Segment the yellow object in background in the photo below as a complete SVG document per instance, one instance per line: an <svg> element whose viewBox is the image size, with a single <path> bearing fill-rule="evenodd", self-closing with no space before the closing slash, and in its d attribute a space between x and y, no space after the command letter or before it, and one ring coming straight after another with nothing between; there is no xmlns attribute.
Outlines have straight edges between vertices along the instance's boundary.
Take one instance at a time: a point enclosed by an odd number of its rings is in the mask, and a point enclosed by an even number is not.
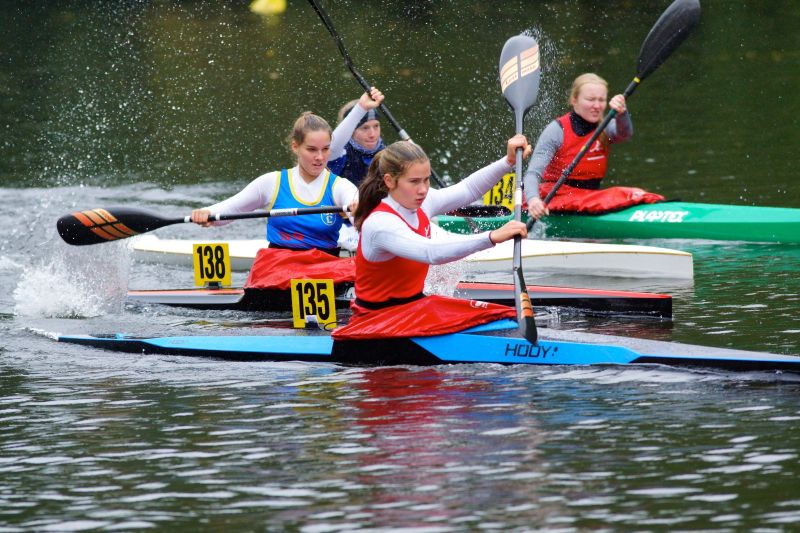
<svg viewBox="0 0 800 533"><path fill-rule="evenodd" d="M513 195L515 187L515 172L507 174L484 195L483 200L484 205L491 205L504 206L513 212L514 208L514 204Z"/></svg>
<svg viewBox="0 0 800 533"><path fill-rule="evenodd" d="M286 0L254 0L250 5L251 12L263 15L270 15L281 14L285 12L287 7Z"/></svg>

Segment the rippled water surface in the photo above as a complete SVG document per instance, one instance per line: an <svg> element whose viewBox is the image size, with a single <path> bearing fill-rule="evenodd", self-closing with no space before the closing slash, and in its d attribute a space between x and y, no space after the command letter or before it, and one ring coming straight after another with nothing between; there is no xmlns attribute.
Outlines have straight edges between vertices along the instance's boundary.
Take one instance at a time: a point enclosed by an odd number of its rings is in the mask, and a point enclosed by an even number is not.
<svg viewBox="0 0 800 533"><path fill-rule="evenodd" d="M124 303L125 290L191 286L192 273L181 267L137 262L125 242L85 247L67 247L55 233L54 220L75 208L126 205L145 207L173 216L228 196L260 173L289 163L284 139L293 118L309 107L329 118L359 91L308 4L293 1L283 16L263 18L248 12L246 3L191 2L109 3L75 0L53 3L3 2L0 23L8 44L0 69L0 339L0 531L222 530L263 531L677 531L795 531L800 523L800 377L788 374L707 372L649 367L524 368L487 365L359 369L320 364L229 362L106 352L53 342L55 333L214 334L291 334L284 315L184 310ZM387 93L392 111L430 154L439 173L454 180L493 159L514 126L496 83L497 59L505 39L522 30L536 34L543 48L542 88L525 130L532 138L562 109L564 88L580 70L599 70L616 90L628 84L642 38L666 3L651 1L608 6L574 0L494 5L469 1L369 4L347 0L326 4L358 67ZM610 181L643 186L683 200L799 207L800 191L788 141L796 136L794 83L800 10L783 2L740 3L706 0L697 33L630 100L636 131L634 141L614 151ZM635 242L683 249L694 253L695 283L525 273L529 282L667 292L674 297L674 321L614 318L541 310L538 323L554 328L800 355L800 246L690 241ZM210 231L182 224L157 231L161 238L255 238L263 235L263 222L249 221ZM445 285L461 277L457 264L441 276Z"/></svg>

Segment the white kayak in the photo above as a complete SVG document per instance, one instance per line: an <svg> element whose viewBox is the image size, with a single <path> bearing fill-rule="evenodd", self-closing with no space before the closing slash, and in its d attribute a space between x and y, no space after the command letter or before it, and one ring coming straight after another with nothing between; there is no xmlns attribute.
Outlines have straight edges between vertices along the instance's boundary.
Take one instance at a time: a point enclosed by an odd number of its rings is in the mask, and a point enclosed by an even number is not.
<svg viewBox="0 0 800 533"><path fill-rule="evenodd" d="M523 271L532 274L536 273L555 272L566 275L588 275L614 277L655 278L693 280L693 261L691 253L659 247L526 239L522 241L522 253ZM145 262L182 265L191 267L193 262L192 247L194 243L227 242L232 263L231 268L236 271L246 271L250 269L254 258L259 249L269 246L266 240L228 240L224 241L206 240L163 239L151 234L138 236L131 240L135 259ZM513 241L508 241L494 247L471 255L464 259L469 273L510 272L513 255Z"/></svg>

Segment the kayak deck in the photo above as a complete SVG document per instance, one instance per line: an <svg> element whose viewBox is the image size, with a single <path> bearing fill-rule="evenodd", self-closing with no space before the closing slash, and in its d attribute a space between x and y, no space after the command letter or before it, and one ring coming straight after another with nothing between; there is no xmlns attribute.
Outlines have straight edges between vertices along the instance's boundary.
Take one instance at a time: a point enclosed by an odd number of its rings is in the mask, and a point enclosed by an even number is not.
<svg viewBox="0 0 800 533"><path fill-rule="evenodd" d="M697 203L673 201L653 204L638 205L610 213L595 215L571 213L554 213L542 219L547 237L554 238L623 239L629 238L644 239L690 239L763 242L800 243L800 209L787 208ZM455 233L468 233L496 229L510 220L510 215L479 217L449 216L437 216L437 222L442 228Z"/></svg>
<svg viewBox="0 0 800 533"><path fill-rule="evenodd" d="M137 338L122 334L100 335L58 335L58 341L120 352L196 356L243 361L292 361L321 362L353 366L428 365L479 363L541 365L660 365L742 371L777 371L800 372L800 357L794 356L622 338L591 334L545 330L540 331L541 340L536 346L516 336L516 321L503 320L456 333L436 336L339 342L324 334L297 336L184 336L153 338Z"/></svg>
<svg viewBox="0 0 800 533"><path fill-rule="evenodd" d="M533 304L538 307L554 307L575 309L590 314L638 316L668 319L672 317L672 299L671 295L626 291L528 285L528 292ZM146 304L154 304L203 309L275 312L292 310L289 290L228 288L210 289L191 289L163 290L128 290L128 301ZM453 297L477 300L513 306L514 302L513 284L497 283L461 282L456 285ZM337 309L347 309L354 296L353 285L347 283L335 285Z"/></svg>
<svg viewBox="0 0 800 533"><path fill-rule="evenodd" d="M693 256L686 252L661 247L597 243L586 243L525 239L522 243L521 255L523 268L526 273L556 272L560 274L693 280ZM131 245L135 258L141 261L190 267L193 263L192 245L197 241L182 239L160 239L154 235L141 235L132 240ZM513 254L513 242L509 241L465 257L464 264L467 273L480 274L510 271ZM222 241L206 240L205 242L228 242L231 261L231 268L236 271L245 271L250 269L257 252L269 244L264 240L232 240ZM442 230L433 225L434 236Z"/></svg>

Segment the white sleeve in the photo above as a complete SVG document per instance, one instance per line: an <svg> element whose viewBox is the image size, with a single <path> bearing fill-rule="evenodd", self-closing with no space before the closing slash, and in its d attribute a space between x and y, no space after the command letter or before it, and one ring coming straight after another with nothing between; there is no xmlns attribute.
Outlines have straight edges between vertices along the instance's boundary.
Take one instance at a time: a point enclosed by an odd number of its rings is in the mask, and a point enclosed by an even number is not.
<svg viewBox="0 0 800 533"><path fill-rule="evenodd" d="M351 182L347 179L339 176L334 183L332 190L332 193L335 205L345 207L349 206L352 201L358 199L358 188ZM348 217L351 223L355 222L353 218L354 213L350 213Z"/></svg>
<svg viewBox="0 0 800 533"><path fill-rule="evenodd" d="M441 189L430 189L422 207L429 217L445 213L472 203L480 198L508 172L512 170L513 165L509 165L505 156L499 160L477 171L454 185Z"/></svg>
<svg viewBox="0 0 800 533"><path fill-rule="evenodd" d="M267 208L274 200L278 185L279 171L275 171L263 175L255 179L246 186L242 191L227 199L206 208L213 214L238 214L251 212L261 208ZM233 221L215 221L212 225L224 225Z"/></svg>
<svg viewBox="0 0 800 533"><path fill-rule="evenodd" d="M396 256L428 264L441 264L460 259L478 251L490 248L494 246L489 237L489 232L471 235L462 235L448 234L446 239L428 239L415 233L396 215L384 212L371 213L362 227L361 236L362 253L367 260L377 262L386 261Z"/></svg>
<svg viewBox="0 0 800 533"><path fill-rule="evenodd" d="M367 112L361 105L357 103L343 120L337 126L332 134L332 139L330 149L330 155L329 160L333 161L345 155L345 147L352 136L360 120L364 117Z"/></svg>

